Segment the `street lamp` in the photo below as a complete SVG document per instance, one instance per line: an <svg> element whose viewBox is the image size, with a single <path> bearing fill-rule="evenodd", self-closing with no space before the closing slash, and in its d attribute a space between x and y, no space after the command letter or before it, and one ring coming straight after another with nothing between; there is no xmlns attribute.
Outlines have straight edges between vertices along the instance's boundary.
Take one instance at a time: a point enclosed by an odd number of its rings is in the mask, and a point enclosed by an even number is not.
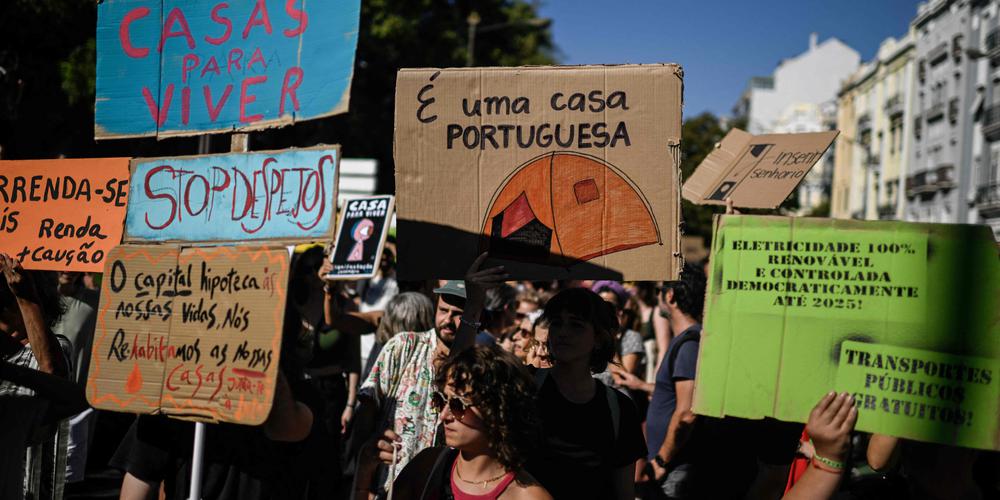
<svg viewBox="0 0 1000 500"><path fill-rule="evenodd" d="M481 18L477 12L472 11L467 18L468 32L466 66L470 67L474 65L474 60L475 40L477 33L484 33L510 27L522 27L545 28L551 24L551 19L547 18L533 18L489 25L480 27Z"/></svg>

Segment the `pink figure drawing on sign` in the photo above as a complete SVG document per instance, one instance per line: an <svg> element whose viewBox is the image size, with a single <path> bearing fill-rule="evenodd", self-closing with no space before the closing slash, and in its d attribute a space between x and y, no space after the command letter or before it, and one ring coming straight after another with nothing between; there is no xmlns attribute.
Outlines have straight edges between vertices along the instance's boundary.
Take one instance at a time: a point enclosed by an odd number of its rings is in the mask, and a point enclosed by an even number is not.
<svg viewBox="0 0 1000 500"><path fill-rule="evenodd" d="M347 259L348 262L360 262L363 258L363 247L364 241L368 240L371 236L374 228L374 223L370 220L366 218L356 222L352 230L352 237L356 243L352 249Z"/></svg>

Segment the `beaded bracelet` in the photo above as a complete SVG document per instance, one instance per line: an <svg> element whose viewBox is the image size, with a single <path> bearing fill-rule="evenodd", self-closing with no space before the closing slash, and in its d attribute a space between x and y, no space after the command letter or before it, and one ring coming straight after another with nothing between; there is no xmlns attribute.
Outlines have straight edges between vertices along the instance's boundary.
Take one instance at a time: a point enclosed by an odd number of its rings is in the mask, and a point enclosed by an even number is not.
<svg viewBox="0 0 1000 500"><path fill-rule="evenodd" d="M815 459L817 458L814 454L813 460L810 461L811 465L815 468L822 471L835 474L841 474L844 470L841 468L834 468L826 465Z"/></svg>
<svg viewBox="0 0 1000 500"><path fill-rule="evenodd" d="M842 470L845 468L845 463L837 461L823 457L816 453L816 448L814 444L810 438L810 443L813 448L813 459L827 466L835 469Z"/></svg>

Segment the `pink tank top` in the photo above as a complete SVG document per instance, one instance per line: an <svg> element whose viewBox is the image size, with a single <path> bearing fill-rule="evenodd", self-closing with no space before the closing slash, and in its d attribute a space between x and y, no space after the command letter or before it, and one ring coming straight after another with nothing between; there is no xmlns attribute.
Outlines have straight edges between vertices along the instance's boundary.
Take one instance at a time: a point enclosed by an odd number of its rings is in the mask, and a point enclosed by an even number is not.
<svg viewBox="0 0 1000 500"><path fill-rule="evenodd" d="M494 500L499 497L514 479L516 473L512 472L507 473L499 482L495 488L481 495L476 495L467 493L460 490L455 480L457 463L459 457L456 456L451 470L450 479L451 487L455 500Z"/></svg>

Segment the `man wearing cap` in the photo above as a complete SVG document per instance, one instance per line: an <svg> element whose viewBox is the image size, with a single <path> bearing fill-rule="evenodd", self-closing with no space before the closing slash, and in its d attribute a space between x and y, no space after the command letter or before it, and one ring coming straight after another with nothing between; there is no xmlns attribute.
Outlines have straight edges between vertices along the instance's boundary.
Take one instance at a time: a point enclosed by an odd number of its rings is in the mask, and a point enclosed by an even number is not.
<svg viewBox="0 0 1000 500"><path fill-rule="evenodd" d="M368 447L368 465L374 465L374 454L388 450L389 458L395 445L397 461L391 475L386 467L364 470L364 456L359 462L356 492L368 492L387 486L413 456L423 449L434 445L438 439L438 415L431 409L430 400L436 368L447 356L461 324L466 301L466 286L463 281L449 280L441 287L434 290L437 295L434 329L424 332L403 332L392 337L384 346L359 392L358 422L371 421L371 417L378 415L376 431L383 432L375 447ZM473 322L472 326L478 329L479 325Z"/></svg>

